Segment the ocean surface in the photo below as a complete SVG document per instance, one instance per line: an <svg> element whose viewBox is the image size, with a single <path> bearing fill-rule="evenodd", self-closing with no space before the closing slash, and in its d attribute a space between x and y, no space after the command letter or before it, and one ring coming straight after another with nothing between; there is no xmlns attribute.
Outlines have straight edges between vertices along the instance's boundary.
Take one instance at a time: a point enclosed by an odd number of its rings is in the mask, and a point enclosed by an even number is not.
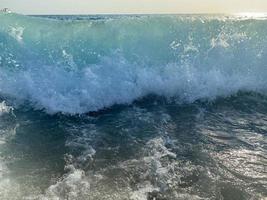
<svg viewBox="0 0 267 200"><path fill-rule="evenodd" d="M184 200L204 199L217 200L240 200L253 199L266 200L267 196L267 17L258 17L230 15L175 15L59 16L25 16L16 14L0 13L0 200Z"/></svg>

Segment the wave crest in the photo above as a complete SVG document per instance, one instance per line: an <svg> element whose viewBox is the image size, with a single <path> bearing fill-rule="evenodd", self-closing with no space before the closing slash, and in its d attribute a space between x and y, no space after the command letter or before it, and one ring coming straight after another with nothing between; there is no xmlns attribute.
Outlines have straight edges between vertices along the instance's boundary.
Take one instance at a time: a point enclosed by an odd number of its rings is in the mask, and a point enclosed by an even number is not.
<svg viewBox="0 0 267 200"><path fill-rule="evenodd" d="M35 109L43 109L50 113L60 113L78 114L95 111L117 104L126 104L150 94L176 98L184 102L192 102L198 99L213 99L219 96L228 96L241 90L250 91L265 92L267 83L266 52L266 30L262 28L266 21L242 21L210 19L189 20L178 16L150 16L99 20L93 21L55 21L26 17L17 18L16 15L10 15L1 20L0 37L1 46L0 55L0 95L5 98L10 97L18 101L28 101ZM16 30L23 30L16 34Z"/></svg>

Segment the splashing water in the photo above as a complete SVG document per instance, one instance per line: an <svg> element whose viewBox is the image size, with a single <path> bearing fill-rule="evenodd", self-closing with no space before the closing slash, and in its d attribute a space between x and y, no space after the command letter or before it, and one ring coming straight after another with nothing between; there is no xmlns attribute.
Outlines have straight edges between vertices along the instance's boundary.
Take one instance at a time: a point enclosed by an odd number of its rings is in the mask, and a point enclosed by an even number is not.
<svg viewBox="0 0 267 200"><path fill-rule="evenodd" d="M0 93L16 101L22 102L27 101L36 109L45 110L50 113L63 112L61 113L79 114L98 110L109 107L115 104L127 104L151 94L174 98L179 101L191 103L199 99L213 99L219 96L228 96L240 91L247 91L266 92L266 81L267 69L265 65L266 60L266 20L236 20L227 18L163 16L151 16L107 18L97 20L61 21L21 16L14 14L1 14L0 25L1 52L0 67Z"/></svg>
<svg viewBox="0 0 267 200"><path fill-rule="evenodd" d="M264 16L259 18L236 16L158 15L142 16L26 16L10 13L0 13L0 199L9 200L23 199L46 200L85 200L126 200L229 199L263 199L267 197L267 178L266 174L267 152L267 99L266 95L267 79L267 22Z"/></svg>

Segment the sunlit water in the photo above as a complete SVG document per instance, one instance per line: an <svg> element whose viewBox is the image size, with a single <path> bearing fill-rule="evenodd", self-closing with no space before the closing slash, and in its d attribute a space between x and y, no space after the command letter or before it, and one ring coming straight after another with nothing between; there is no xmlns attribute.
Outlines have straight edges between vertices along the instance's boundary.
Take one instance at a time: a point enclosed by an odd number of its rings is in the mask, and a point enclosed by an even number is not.
<svg viewBox="0 0 267 200"><path fill-rule="evenodd" d="M223 16L63 16L30 17L11 14L0 14L0 199L7 200L25 199L56 200L66 199L75 200L155 200L200 199L267 199L267 59L267 21Z"/></svg>

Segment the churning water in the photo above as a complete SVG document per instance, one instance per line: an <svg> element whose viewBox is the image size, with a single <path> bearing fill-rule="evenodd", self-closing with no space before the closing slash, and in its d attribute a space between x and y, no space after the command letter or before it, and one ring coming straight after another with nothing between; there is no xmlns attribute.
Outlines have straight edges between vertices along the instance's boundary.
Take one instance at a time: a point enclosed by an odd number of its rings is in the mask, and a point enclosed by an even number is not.
<svg viewBox="0 0 267 200"><path fill-rule="evenodd" d="M267 195L267 20L263 17L258 19L233 16L162 15L136 16L27 16L15 14L0 13L0 199L81 200L151 200L202 199L266 199Z"/></svg>

